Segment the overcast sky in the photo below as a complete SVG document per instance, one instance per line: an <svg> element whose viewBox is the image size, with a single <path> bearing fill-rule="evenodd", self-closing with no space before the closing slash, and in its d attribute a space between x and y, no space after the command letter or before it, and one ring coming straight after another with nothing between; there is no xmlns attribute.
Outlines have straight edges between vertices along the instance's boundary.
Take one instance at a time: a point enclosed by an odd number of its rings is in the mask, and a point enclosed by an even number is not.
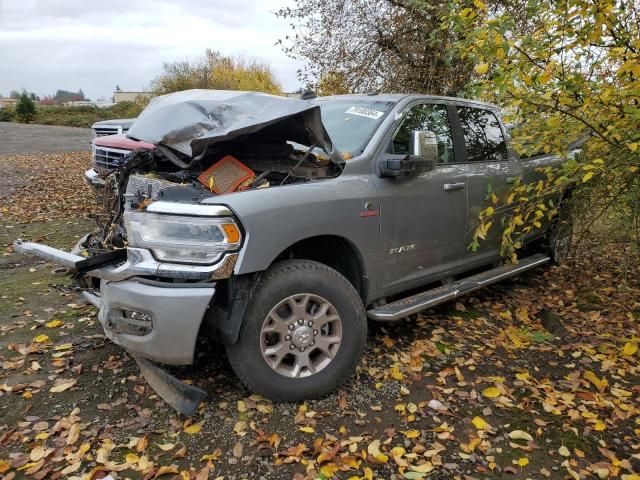
<svg viewBox="0 0 640 480"><path fill-rule="evenodd" d="M299 88L296 72L300 65L285 56L275 42L289 33L287 22L275 17L274 12L292 0L6 0L0 0L0 95L5 96L12 90L25 88L39 95L54 94L56 89L75 91L82 88L88 98L110 97L117 84L124 90L140 91L149 86L151 80L160 73L163 62L196 58L208 48L231 54L264 60L270 63L285 92Z"/></svg>

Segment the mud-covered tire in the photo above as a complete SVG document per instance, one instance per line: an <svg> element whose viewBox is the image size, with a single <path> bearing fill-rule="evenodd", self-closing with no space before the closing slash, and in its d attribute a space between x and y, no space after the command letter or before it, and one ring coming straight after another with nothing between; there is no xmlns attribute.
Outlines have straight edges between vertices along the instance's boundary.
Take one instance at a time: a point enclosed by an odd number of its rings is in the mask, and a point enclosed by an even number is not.
<svg viewBox="0 0 640 480"><path fill-rule="evenodd" d="M230 363L237 376L252 391L276 401L296 401L321 397L332 391L352 375L366 346L367 326L365 310L357 291L347 279L335 270L321 263L305 260L288 260L276 264L263 274L251 299L242 325L237 343L226 347ZM342 339L336 348L334 343L325 348L319 346L338 336ZM282 343L293 352L280 360ZM317 331L306 325L316 318L321 330ZM318 365L311 368L298 366L305 359L310 367L312 358ZM301 313L293 308L307 309L310 313ZM283 320L284 328L273 319ZM274 349L278 352L271 356L267 355ZM340 324L337 328L336 313ZM326 311L324 317L320 317L322 311Z"/></svg>

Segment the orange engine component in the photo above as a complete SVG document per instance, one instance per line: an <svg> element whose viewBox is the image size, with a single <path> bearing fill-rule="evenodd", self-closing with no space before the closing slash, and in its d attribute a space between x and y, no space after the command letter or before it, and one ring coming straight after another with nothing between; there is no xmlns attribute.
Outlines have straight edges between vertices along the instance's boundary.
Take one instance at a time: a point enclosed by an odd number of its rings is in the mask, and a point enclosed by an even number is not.
<svg viewBox="0 0 640 480"><path fill-rule="evenodd" d="M216 194L223 194L230 193L249 186L255 178L255 173L249 168L233 156L227 155L203 172L198 178L202 184Z"/></svg>

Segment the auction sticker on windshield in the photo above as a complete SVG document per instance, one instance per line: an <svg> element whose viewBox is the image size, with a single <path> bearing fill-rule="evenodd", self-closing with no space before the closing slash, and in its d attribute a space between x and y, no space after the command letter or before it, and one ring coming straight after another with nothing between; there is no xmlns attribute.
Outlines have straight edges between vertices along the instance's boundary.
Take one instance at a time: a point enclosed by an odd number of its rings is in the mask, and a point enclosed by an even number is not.
<svg viewBox="0 0 640 480"><path fill-rule="evenodd" d="M384 112L364 107L353 106L344 112L348 114L356 115L373 119L378 119L384 115Z"/></svg>

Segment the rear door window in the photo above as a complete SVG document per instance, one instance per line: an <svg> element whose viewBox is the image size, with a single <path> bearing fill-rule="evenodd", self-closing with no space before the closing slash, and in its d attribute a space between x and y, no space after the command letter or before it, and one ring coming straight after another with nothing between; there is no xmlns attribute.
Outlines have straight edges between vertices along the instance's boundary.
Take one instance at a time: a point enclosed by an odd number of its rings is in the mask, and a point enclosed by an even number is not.
<svg viewBox="0 0 640 480"><path fill-rule="evenodd" d="M485 161L502 161L507 160L507 151L505 139L499 122L495 114L488 110L469 107L458 107L457 109L463 132L466 146L468 161L472 162Z"/></svg>

